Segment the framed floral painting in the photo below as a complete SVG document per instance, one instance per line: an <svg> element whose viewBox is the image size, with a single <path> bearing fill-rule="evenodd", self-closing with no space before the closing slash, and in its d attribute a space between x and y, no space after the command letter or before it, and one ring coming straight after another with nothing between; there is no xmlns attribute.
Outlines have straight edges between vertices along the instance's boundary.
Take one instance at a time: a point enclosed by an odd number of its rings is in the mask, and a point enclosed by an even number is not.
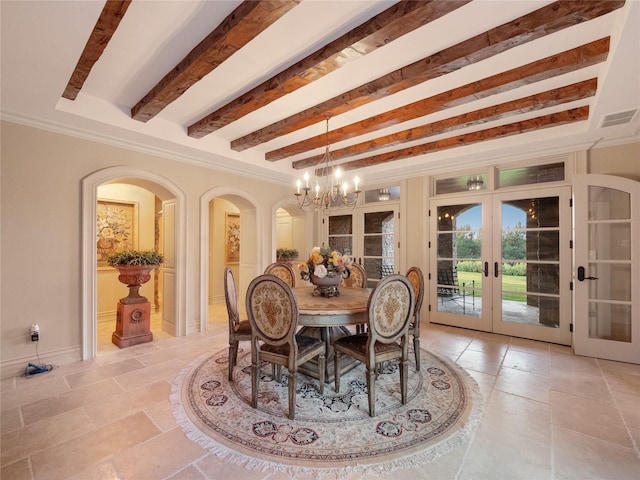
<svg viewBox="0 0 640 480"><path fill-rule="evenodd" d="M107 261L110 254L117 251L137 248L137 223L138 207L137 202L133 202L99 199L97 202L97 255L98 267L108 267Z"/></svg>
<svg viewBox="0 0 640 480"><path fill-rule="evenodd" d="M225 259L227 264L235 264L239 262L240 254L240 215L237 213L227 213L225 215Z"/></svg>

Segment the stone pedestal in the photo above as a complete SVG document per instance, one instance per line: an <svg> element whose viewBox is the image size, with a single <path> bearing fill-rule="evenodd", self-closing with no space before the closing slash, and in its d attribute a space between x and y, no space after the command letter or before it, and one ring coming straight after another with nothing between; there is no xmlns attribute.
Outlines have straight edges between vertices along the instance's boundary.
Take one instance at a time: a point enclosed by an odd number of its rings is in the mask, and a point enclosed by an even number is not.
<svg viewBox="0 0 640 480"><path fill-rule="evenodd" d="M122 348L153 341L153 335L150 329L150 302L146 301L137 303L123 303L122 300L118 302L117 313L116 331L112 335L112 343Z"/></svg>

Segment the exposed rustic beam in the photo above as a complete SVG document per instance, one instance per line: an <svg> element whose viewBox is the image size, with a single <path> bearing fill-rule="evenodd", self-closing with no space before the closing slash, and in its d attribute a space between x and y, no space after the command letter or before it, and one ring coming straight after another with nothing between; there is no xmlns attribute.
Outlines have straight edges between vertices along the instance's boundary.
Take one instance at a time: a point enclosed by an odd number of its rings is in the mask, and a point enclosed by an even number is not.
<svg viewBox="0 0 640 480"><path fill-rule="evenodd" d="M194 123L188 127L188 135L194 138L200 138L312 82L352 61L364 56L407 33L416 29L470 2L472 0L433 0L423 1L403 0L318 50L222 107Z"/></svg>
<svg viewBox="0 0 640 480"><path fill-rule="evenodd" d="M597 87L597 79L593 78L567 86L551 90L455 116L446 119L377 138L368 141L331 151L331 155L334 160L338 160L351 156L367 153L412 141L416 141L431 136L442 134L515 115L552 107L562 104L587 98L595 95ZM318 165L323 155L319 155L296 161L291 164L294 169L302 169Z"/></svg>
<svg viewBox="0 0 640 480"><path fill-rule="evenodd" d="M355 108L485 59L507 50L560 30L611 12L624 4L624 0L614 1L558 1L439 52L298 113L232 141L231 149L241 151L306 127Z"/></svg>
<svg viewBox="0 0 640 480"><path fill-rule="evenodd" d="M315 136L271 152L267 152L267 159L279 159L285 154L289 156L323 146L328 142L335 143L391 126L455 106L460 105L495 94L505 92L521 86L546 79L604 61L608 55L610 39L607 37L543 59L462 86L382 113L345 126L322 135Z"/></svg>
<svg viewBox="0 0 640 480"><path fill-rule="evenodd" d="M112 0L106 2L79 59L62 95L66 99L75 100L78 94L82 88L93 66L98 60L104 51L131 3L131 0Z"/></svg>
<svg viewBox="0 0 640 480"><path fill-rule="evenodd" d="M134 119L145 122L152 118L168 105L179 97L190 87L216 68L223 62L281 17L298 4L301 0L247 1L241 4L214 30L203 40L155 86L131 109L131 115Z"/></svg>
<svg viewBox="0 0 640 480"><path fill-rule="evenodd" d="M345 171L377 165L456 147L465 146L485 141L498 139L542 129L568 124L588 119L589 107L584 106L568 110L478 131L405 148L340 164L341 168ZM321 171L317 170L318 174L321 175Z"/></svg>

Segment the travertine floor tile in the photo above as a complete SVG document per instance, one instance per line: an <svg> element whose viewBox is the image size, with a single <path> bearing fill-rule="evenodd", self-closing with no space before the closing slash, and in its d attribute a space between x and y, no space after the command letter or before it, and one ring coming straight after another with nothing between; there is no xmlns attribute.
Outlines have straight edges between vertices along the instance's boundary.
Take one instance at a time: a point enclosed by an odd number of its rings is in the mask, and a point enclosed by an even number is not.
<svg viewBox="0 0 640 480"><path fill-rule="evenodd" d="M169 396L176 377L195 360L228 347L228 323L225 305L211 306L208 331L180 338L154 332L154 341L121 350L111 343L112 324L105 326L98 359L66 365L30 379L22 377L2 380L2 444L0 478L14 480L38 480L56 478L68 480L222 480L290 480L291 476L281 471L269 473L227 462L187 439L175 420ZM536 479L593 479L640 480L640 366L573 356L571 348L422 322L421 346L464 366L477 383L484 399L484 417L470 438L446 454L425 465L402 469L385 476L373 472L349 474L339 480L419 479L440 480ZM296 480L317 480L314 474L299 475ZM330 475L322 480L338 480Z"/></svg>
<svg viewBox="0 0 640 480"><path fill-rule="evenodd" d="M496 381L495 388L498 390L515 395L547 403L549 402L550 381L548 376L536 374L526 371L502 367Z"/></svg>
<svg viewBox="0 0 640 480"><path fill-rule="evenodd" d="M31 459L36 480L65 479L80 473L95 464L103 462L120 452L129 450L136 445L141 444L161 433L144 413L137 413L75 438L33 455Z"/></svg>
<svg viewBox="0 0 640 480"><path fill-rule="evenodd" d="M2 447L1 453L2 465L15 462L19 459L27 457L81 435L92 430L95 426L91 420L82 409L77 409L53 417L49 417L41 421L2 435L1 443Z"/></svg>
<svg viewBox="0 0 640 480"><path fill-rule="evenodd" d="M640 461L636 452L631 449L560 427L554 425L553 429L554 443L554 471L556 480L599 479L636 480L640 471Z"/></svg>
<svg viewBox="0 0 640 480"><path fill-rule="evenodd" d="M62 394L35 402L24 406L22 410L25 425L29 425L45 418L51 417L106 398L119 394L122 390L113 379L106 379L90 385L71 390Z"/></svg>
<svg viewBox="0 0 640 480"><path fill-rule="evenodd" d="M206 451L196 443L188 440L180 428L176 427L172 430L162 434L144 443L116 454L115 461L118 469L126 479L147 480L154 480L164 478L206 455Z"/></svg>
<svg viewBox="0 0 640 480"><path fill-rule="evenodd" d="M470 451L459 476L460 480L485 478L522 479L524 480L550 478L551 474L551 448L548 443L540 442L518 434L512 426L506 430L489 426L483 423L472 443Z"/></svg>
<svg viewBox="0 0 640 480"><path fill-rule="evenodd" d="M551 392L551 398L552 424L571 430L626 447L633 448L628 432L617 409L610 404L588 399L579 399L575 396L558 392Z"/></svg>

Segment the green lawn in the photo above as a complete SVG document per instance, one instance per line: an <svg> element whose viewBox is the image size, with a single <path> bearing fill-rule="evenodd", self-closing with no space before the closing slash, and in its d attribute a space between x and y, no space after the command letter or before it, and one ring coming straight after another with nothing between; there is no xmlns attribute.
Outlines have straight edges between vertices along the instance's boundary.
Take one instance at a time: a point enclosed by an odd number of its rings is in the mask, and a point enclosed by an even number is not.
<svg viewBox="0 0 640 480"><path fill-rule="evenodd" d="M503 275L502 280L503 299L523 302L526 301L526 295L518 293L516 292L526 292L526 276L511 276ZM460 271L457 273L458 277L458 283L461 287L463 283L465 283L467 294L471 295L472 281L476 281L474 285L476 290L473 294L477 297L481 296L480 288L481 289L483 277L481 273L471 272L464 272Z"/></svg>

